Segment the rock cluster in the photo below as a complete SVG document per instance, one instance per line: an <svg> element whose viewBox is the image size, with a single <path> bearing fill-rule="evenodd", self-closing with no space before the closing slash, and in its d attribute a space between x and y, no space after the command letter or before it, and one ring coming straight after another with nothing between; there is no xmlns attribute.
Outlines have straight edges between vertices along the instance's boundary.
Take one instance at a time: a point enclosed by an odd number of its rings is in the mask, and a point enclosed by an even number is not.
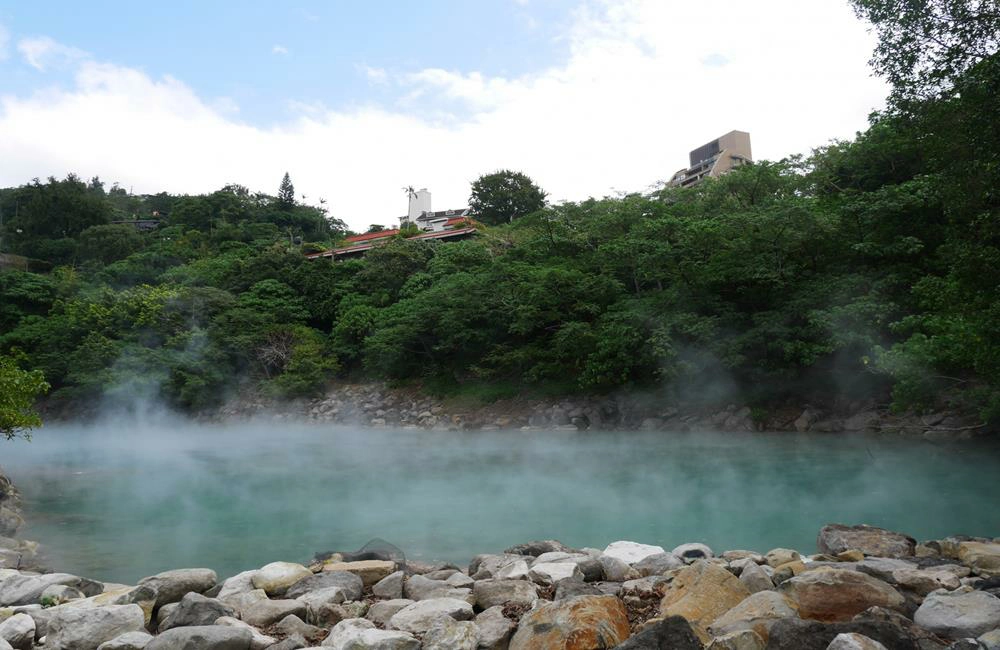
<svg viewBox="0 0 1000 650"><path fill-rule="evenodd" d="M682 404L665 404L657 397L639 394L623 394L611 396L579 396L548 400L511 398L477 406L461 405L430 397L416 389L391 387L381 383L345 384L333 386L324 397L300 402L277 402L258 396L242 396L225 405L217 415L224 420L269 414L276 419L307 419L329 423L382 427L454 430L639 430L685 432L734 432L759 430L778 431L848 432L877 431L935 440L967 437L988 432L973 418L948 413L895 415L876 408L873 402L860 401L834 404L823 408L808 406L753 409L746 405L724 404L713 407L687 407Z"/></svg>
<svg viewBox="0 0 1000 650"><path fill-rule="evenodd" d="M954 537L919 543L904 535L873 527L829 525L818 533L819 554L807 555L783 547L762 553L740 550L717 554L705 544L691 543L672 548L620 540L600 549L574 549L549 539L474 557L467 568L373 559L350 561L338 556L306 566L292 562L276 562L220 580L210 569L182 569L149 576L133 586L106 584L66 574L0 568L0 650L161 650L293 650L304 648L355 650L649 650L661 647L676 650L998 650L1000 642L1000 539Z"/></svg>

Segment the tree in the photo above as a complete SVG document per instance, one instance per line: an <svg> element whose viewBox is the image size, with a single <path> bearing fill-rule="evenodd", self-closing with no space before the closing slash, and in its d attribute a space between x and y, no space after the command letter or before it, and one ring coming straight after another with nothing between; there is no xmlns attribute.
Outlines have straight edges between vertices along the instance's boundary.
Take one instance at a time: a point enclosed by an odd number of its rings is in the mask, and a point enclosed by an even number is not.
<svg viewBox="0 0 1000 650"><path fill-rule="evenodd" d="M547 194L543 191L525 174L508 170L499 171L481 176L472 183L469 205L473 216L484 223L495 225L511 222L515 219L537 211L544 207Z"/></svg>
<svg viewBox="0 0 1000 650"><path fill-rule="evenodd" d="M879 39L871 63L876 72L886 78L893 86L896 99L925 97L950 88L957 79L969 71L980 61L996 53L1000 44L1000 0L851 0L857 16L872 23Z"/></svg>
<svg viewBox="0 0 1000 650"><path fill-rule="evenodd" d="M279 205L284 209L291 209L295 204L295 190L289 175L287 171L283 177L279 187L278 196Z"/></svg>
<svg viewBox="0 0 1000 650"><path fill-rule="evenodd" d="M0 435L9 440L19 435L27 437L30 429L42 426L38 414L32 409L35 398L50 389L40 371L27 371L20 369L12 358L0 355Z"/></svg>

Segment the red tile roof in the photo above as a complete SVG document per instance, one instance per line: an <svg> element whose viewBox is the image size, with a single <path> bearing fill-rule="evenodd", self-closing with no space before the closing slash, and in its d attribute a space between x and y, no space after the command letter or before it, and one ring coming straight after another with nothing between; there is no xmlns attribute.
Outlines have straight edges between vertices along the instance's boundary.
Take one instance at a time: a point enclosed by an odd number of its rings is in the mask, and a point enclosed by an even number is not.
<svg viewBox="0 0 1000 650"><path fill-rule="evenodd" d="M399 229L392 229L388 230L384 230L379 232L366 233L345 238L344 242L359 242L393 236L399 233Z"/></svg>

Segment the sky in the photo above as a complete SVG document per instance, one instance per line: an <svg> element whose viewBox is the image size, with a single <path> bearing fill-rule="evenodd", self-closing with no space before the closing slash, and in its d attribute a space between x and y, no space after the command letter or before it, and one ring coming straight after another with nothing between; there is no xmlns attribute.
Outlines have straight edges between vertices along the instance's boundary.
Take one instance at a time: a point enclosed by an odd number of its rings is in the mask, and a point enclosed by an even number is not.
<svg viewBox="0 0 1000 650"><path fill-rule="evenodd" d="M852 136L866 127L868 114L882 106L888 89L867 67L875 40L844 0L684 0L366 0L201 2L27 2L0 0L0 187L71 172L142 193L206 193L233 182L273 195L287 170L303 203L320 204L358 230L374 223L393 225L406 208L405 186L430 189L437 210L465 207L471 182L482 174L505 168L526 172L557 202L648 190L686 165L688 151L731 130L750 131L754 158L775 160Z"/></svg>

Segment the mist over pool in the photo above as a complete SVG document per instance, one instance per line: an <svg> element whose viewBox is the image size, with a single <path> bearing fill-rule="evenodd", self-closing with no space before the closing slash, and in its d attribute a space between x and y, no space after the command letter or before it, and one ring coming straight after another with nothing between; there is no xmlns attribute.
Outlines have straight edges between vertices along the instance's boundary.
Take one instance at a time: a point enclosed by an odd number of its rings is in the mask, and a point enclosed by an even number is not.
<svg viewBox="0 0 1000 650"><path fill-rule="evenodd" d="M226 576L276 560L307 561L318 551L355 550L373 538L385 538L413 558L466 562L473 556L537 538L556 538L572 546L601 547L620 538L670 547L699 540L718 550L745 548L764 551L780 545L813 552L817 530L828 522L865 523L902 531L924 540L956 533L993 536L1000 527L996 497L1000 483L1000 450L996 442L967 442L944 445L855 435L508 432L445 432L324 427L270 422L212 425L165 419L154 422L45 427L29 442L7 443L0 450L0 462L24 495L27 524L21 536L41 542L48 563L61 571L127 583L166 569L207 566Z"/></svg>

